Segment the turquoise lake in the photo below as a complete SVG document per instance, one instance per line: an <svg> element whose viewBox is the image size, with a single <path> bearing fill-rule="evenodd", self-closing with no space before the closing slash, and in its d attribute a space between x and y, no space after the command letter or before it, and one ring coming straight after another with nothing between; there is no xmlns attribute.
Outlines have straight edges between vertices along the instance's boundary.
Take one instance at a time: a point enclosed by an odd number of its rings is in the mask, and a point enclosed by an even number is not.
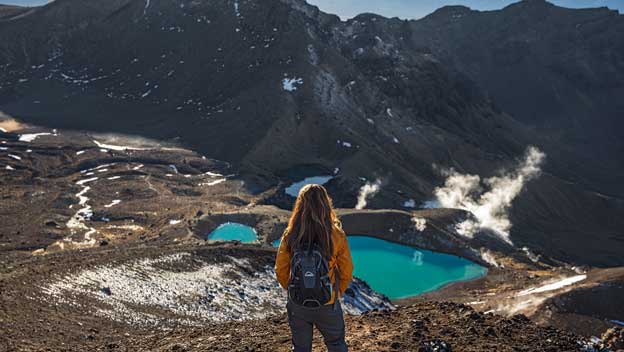
<svg viewBox="0 0 624 352"><path fill-rule="evenodd" d="M250 243L258 241L256 229L242 224L234 223L229 222L221 225L209 234L208 237L209 240L220 241L229 241L236 240L240 241L244 243Z"/></svg>
<svg viewBox="0 0 624 352"><path fill-rule="evenodd" d="M403 298L417 295L437 289L452 282L468 280L480 277L487 273L487 269L481 266L460 257L410 247L367 236L349 236L348 239L354 265L354 275L364 280L375 290L386 295L391 299Z"/></svg>
<svg viewBox="0 0 624 352"><path fill-rule="evenodd" d="M417 295L437 289L449 283L479 278L487 273L487 269L479 265L460 257L411 247L367 236L349 235L348 239L354 265L354 275L364 280L375 290L393 299L403 298ZM246 243L252 243L258 240L257 233L254 228L236 223L224 223L208 235L208 239L226 241L236 240ZM276 239L271 244L275 247L279 247L280 240Z"/></svg>

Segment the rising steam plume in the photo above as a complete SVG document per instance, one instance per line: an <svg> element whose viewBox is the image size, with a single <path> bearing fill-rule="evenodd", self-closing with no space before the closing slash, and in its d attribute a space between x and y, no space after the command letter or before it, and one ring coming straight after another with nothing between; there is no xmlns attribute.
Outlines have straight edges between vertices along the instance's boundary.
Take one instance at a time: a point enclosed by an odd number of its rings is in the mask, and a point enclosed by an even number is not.
<svg viewBox="0 0 624 352"><path fill-rule="evenodd" d="M541 172L541 166L545 158L545 154L535 147L531 146L526 151L523 159L515 169L505 172L500 176L493 177L482 180L478 175L469 175L459 174L454 169L447 172L447 178L444 186L435 189L434 194L442 207L463 209L471 212L477 218L467 220L457 225L456 229L458 233L471 238L477 232L483 229L487 229L492 231L507 243L512 244L509 233L512 226L508 212L514 199L518 196L528 181L539 176Z"/></svg>
<svg viewBox="0 0 624 352"><path fill-rule="evenodd" d="M363 186L360 189L357 200L356 209L363 209L366 207L368 199L378 193L381 187L382 182L379 178L372 183L368 182Z"/></svg>

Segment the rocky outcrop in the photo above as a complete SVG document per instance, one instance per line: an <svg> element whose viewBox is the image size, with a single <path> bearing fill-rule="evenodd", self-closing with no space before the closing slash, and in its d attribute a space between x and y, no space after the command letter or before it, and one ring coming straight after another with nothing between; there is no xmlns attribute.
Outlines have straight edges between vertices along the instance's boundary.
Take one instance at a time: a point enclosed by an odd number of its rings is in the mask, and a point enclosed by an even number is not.
<svg viewBox="0 0 624 352"><path fill-rule="evenodd" d="M357 315L377 311L389 311L395 309L395 307L388 298L373 290L370 287L366 282L356 277L349 286L341 300L342 305L345 312L352 315Z"/></svg>
<svg viewBox="0 0 624 352"><path fill-rule="evenodd" d="M614 327L609 329L602 335L601 339L606 349L607 348L616 351L624 350L624 329L621 327Z"/></svg>

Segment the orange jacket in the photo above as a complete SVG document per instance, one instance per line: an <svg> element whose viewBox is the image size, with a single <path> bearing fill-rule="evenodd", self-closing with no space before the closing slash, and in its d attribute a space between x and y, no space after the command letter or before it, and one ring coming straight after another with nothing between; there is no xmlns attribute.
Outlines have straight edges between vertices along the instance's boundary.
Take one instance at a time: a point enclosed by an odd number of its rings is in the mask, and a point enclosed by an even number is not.
<svg viewBox="0 0 624 352"><path fill-rule="evenodd" d="M329 266L329 275L332 283L335 284L335 273L337 268L339 279L339 297L343 295L345 291L348 287L352 279L353 265L347 238L343 230L336 226L332 232L333 248L333 254L328 262ZM290 276L290 268L291 254L286 246L286 240L289 234L285 234L282 238L278 251L276 260L275 269L278 281L283 288L287 289ZM335 297L335 292L333 296L329 304L333 304Z"/></svg>

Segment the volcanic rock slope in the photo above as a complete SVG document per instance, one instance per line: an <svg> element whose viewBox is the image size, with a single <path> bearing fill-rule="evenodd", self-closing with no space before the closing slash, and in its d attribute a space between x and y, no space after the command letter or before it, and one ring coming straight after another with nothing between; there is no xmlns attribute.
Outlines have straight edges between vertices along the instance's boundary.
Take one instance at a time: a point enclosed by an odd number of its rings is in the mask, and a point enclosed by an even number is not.
<svg viewBox="0 0 624 352"><path fill-rule="evenodd" d="M558 7L544 0L526 0L511 5L499 11L478 12L459 6L443 8L421 20L410 22L411 40L416 44L428 48L447 65L455 67L479 84L499 107L519 120L542 131L548 132L551 142L566 146L560 152L575 154L576 162L567 166L569 175L580 174L582 183L604 193L621 197L624 193L621 182L612 177L613 173L622 175L624 170L621 156L624 138L622 116L624 106L620 98L624 93L624 16L609 8L573 9ZM564 156L557 155L553 163L561 162Z"/></svg>
<svg viewBox="0 0 624 352"><path fill-rule="evenodd" d="M480 136L510 123L493 112L468 81L457 78L427 55L413 50L400 42L401 22L380 19L380 24L341 23L337 17L324 14L302 2L262 1L118 1L106 2L65 0L40 8L27 16L5 20L2 24L3 47L2 52L3 71L2 106L5 111L39 124L145 134L161 138L181 137L186 143L215 157L242 165L250 172L269 175L296 165L311 163L328 167L341 163L394 165L397 174L410 175L420 170L415 164L430 165L434 161L458 159L485 159L482 152L489 149L494 160L520 153L525 143L513 143L504 135L491 133L491 142Z"/></svg>
<svg viewBox="0 0 624 352"><path fill-rule="evenodd" d="M370 205L374 207L397 207L408 197L424 202L441 179L432 168L433 164L489 177L515 160L529 144L536 144L555 156L547 172L523 198L513 215L526 227L512 234L515 242L555 252L560 259L603 265L622 264L621 220L604 221L624 212L621 199L597 194L566 166L578 159L566 147L549 142L494 106L469 71L434 53L417 38L420 23L365 14L345 23L299 0L237 1L133 0L97 1L60 0L28 11L4 11L0 24L0 110L29 122L54 127L130 133L180 142L209 156L231 162L246 178L247 186L261 191L307 166L317 173L339 171L341 176L328 185L342 192L336 202L341 206L353 206L361 178L384 178L385 187ZM601 244L588 249L578 245L584 241ZM590 240L582 237L589 231L594 235ZM594 213L585 217L587 206Z"/></svg>

